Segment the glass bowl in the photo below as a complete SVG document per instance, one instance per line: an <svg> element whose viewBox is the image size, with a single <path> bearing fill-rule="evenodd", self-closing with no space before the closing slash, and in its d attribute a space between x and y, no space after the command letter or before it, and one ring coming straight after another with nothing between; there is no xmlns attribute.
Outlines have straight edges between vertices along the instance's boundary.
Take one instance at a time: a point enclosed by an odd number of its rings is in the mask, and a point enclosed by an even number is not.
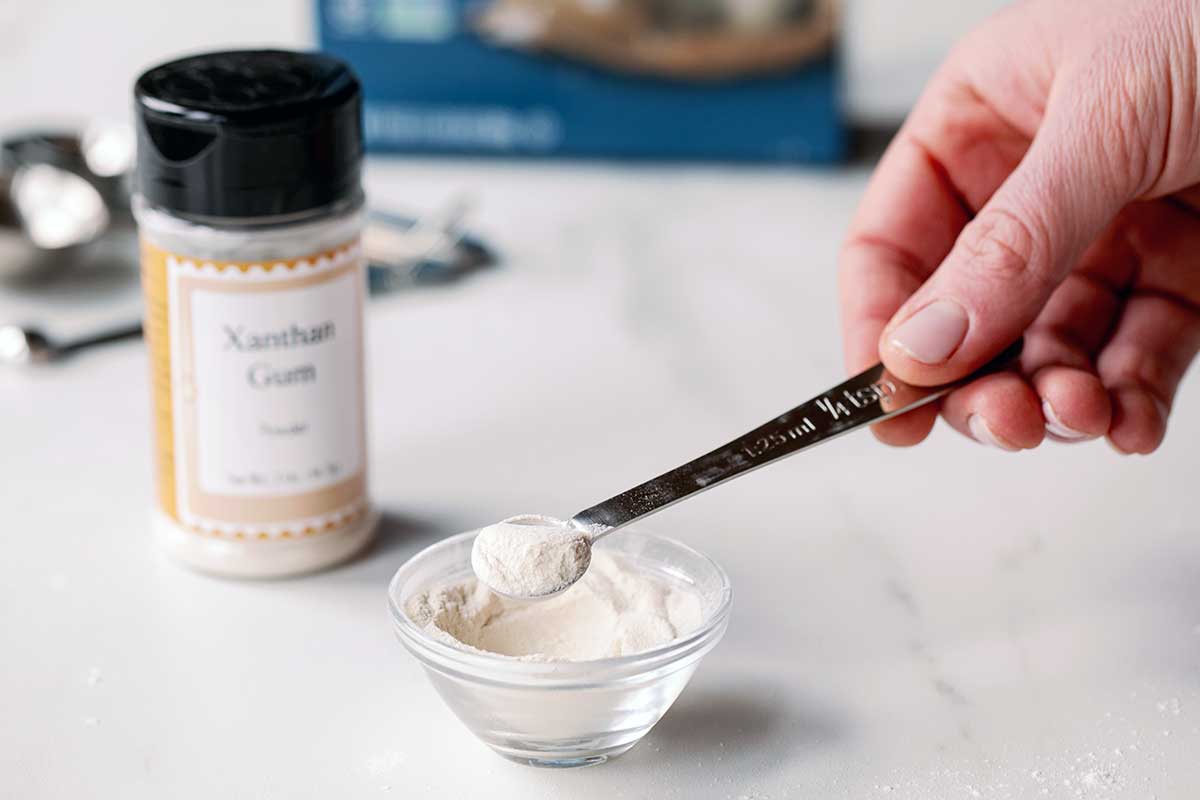
<svg viewBox="0 0 1200 800"><path fill-rule="evenodd" d="M658 722L687 684L703 656L717 644L727 627L732 595L728 576L713 560L672 539L631 530L607 537L595 545L626 556L637 567L666 582L685 585L699 594L704 608L701 625L680 639L638 654L580 662L536 662L463 650L432 638L403 612L410 598L418 592L471 577L470 554L476 530L454 535L419 552L400 568L389 585L389 605L398 639L418 660L445 703L472 732L500 755L519 763L548 767L567 767L601 763L628 751Z"/></svg>

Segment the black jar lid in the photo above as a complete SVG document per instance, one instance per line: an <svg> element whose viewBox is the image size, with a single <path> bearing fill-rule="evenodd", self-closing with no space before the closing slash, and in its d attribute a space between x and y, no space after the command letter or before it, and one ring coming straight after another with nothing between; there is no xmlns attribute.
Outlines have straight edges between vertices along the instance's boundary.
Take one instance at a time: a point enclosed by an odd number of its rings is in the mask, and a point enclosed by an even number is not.
<svg viewBox="0 0 1200 800"><path fill-rule="evenodd" d="M361 88L356 76L345 63L323 54L265 50L204 53L148 69L137 81L134 91L138 129L137 189L149 204L183 215L206 218L248 218L299 214L359 196L362 153Z"/></svg>

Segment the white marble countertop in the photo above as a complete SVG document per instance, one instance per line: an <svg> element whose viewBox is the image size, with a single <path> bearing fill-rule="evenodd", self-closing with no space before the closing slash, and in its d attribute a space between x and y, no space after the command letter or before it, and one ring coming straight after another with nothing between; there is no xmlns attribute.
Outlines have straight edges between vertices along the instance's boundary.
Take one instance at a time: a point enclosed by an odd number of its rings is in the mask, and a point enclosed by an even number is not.
<svg viewBox="0 0 1200 800"><path fill-rule="evenodd" d="M666 511L652 523L718 558L736 585L730 631L665 718L635 750L606 766L569 772L543 772L501 761L460 726L392 635L383 597L386 579L410 554L439 537L527 509L568 513L715 445L831 384L842 376L833 302L836 246L866 173L397 162L372 164L369 184L377 201L437 203L462 190L476 197L475 226L505 255L502 267L453 286L377 299L368 310L373 494L388 516L379 546L353 565L298 580L246 584L201 577L164 561L146 529L151 486L144 354L139 343L113 346L50 369L0 372L0 496L7 546L0 560L0 796L18 798L292 798L449 797L542 798L1192 798L1200 776L1200 501L1196 489L1200 382L1185 383L1166 445L1152 458L1120 458L1100 442L1015 455L985 450L941 427L927 446L896 452L861 434L810 452Z"/></svg>
<svg viewBox="0 0 1200 800"><path fill-rule="evenodd" d="M1100 443L1014 455L980 449L942 428L920 449L889 451L865 435L846 438L677 506L650 523L715 556L732 575L736 598L730 630L668 715L635 750L606 766L568 772L537 771L501 761L463 730L392 635L383 597L387 578L412 553L441 537L521 510L568 513L719 443L835 382L842 374L833 297L836 245L866 178L864 172L393 161L371 165L369 187L378 203L432 208L461 191L476 198L475 227L505 255L502 267L461 284L378 299L369 310L373 494L388 516L377 548L348 567L297 580L246 584L201 577L164 561L146 526L151 490L146 364L140 343L120 344L45 370L0 373L0 505L6 549L0 557L0 798L298 800L336 798L771 798L1139 798L1193 798L1200 780L1200 466L1200 380L1186 380L1165 447L1153 457L1121 459ZM0 123L122 114L132 74L167 53L239 42L301 44L310 35L305 2L203 3L0 3ZM938 51L973 14L962 1L924 0L895 20L882 0L862 0L848 10L848 104L864 117L887 116L913 94ZM136 277L109 270L81 291L46 285L36 295L0 290L0 318L41 319L54 333L77 331L137 308Z"/></svg>

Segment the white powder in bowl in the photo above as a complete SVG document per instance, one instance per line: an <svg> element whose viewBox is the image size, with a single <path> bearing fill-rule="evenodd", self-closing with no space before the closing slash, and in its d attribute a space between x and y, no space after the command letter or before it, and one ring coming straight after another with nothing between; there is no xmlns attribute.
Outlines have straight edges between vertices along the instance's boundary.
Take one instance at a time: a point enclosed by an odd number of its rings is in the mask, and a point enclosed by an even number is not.
<svg viewBox="0 0 1200 800"><path fill-rule="evenodd" d="M588 568L591 557L591 537L556 518L540 515L519 515L486 527L477 535L472 551L472 566L477 578L495 591L511 597L534 598L558 593L578 580Z"/></svg>
<svg viewBox="0 0 1200 800"><path fill-rule="evenodd" d="M698 593L685 586L671 583L638 569L629 558L600 549L591 557L591 567L578 583L555 597L529 602L498 596L476 578L418 593L406 605L406 614L433 637L458 647L483 651L529 660L548 661L584 661L636 653L670 642L695 630L703 620L703 603Z"/></svg>

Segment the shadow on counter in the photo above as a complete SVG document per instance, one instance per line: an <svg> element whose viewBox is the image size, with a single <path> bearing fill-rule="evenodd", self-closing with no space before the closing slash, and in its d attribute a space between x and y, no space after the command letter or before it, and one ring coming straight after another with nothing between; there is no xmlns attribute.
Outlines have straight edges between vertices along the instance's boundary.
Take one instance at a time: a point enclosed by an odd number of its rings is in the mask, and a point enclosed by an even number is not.
<svg viewBox="0 0 1200 800"><path fill-rule="evenodd" d="M437 519L384 510L381 515L375 539L368 547L351 560L323 571L300 577L299 580L311 580L335 582L369 583L383 591L392 575L410 558L424 548L448 536L465 530L468 526L450 519Z"/></svg>
<svg viewBox="0 0 1200 800"><path fill-rule="evenodd" d="M779 693L767 687L749 687L732 690L694 686L685 692L641 744L613 764L610 771L620 773L623 780L642 772L660 774L665 765L675 764L690 771L699 771L710 776L718 790L740 793L742 787L723 787L718 784L732 775L756 774L765 777L778 765L803 759L806 751L826 748L845 737L845 725L827 712L806 703L802 709L780 701Z"/></svg>

